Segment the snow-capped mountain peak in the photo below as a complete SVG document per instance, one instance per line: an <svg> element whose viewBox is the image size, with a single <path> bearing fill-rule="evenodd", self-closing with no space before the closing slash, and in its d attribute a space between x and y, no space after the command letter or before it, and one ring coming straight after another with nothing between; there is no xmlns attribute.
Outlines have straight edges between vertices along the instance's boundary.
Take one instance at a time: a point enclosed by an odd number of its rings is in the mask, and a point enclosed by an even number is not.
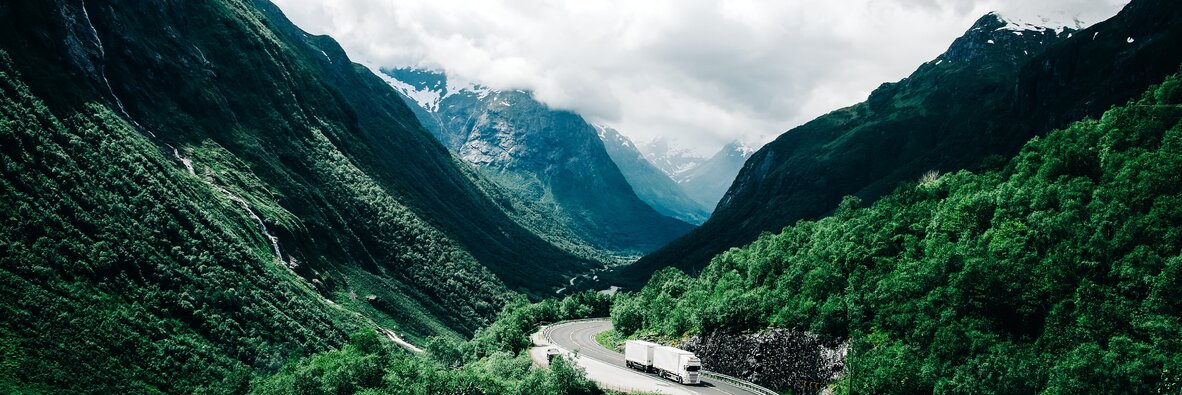
<svg viewBox="0 0 1182 395"><path fill-rule="evenodd" d="M407 97L413 100L421 107L429 112L438 112L440 103L450 96L462 93L469 93L482 100L493 91L490 89L478 84L451 79L444 73L432 70L409 68L390 69L366 65L370 70L389 85Z"/></svg>
<svg viewBox="0 0 1182 395"><path fill-rule="evenodd" d="M1042 32L1051 30L1058 34L1068 30L1079 30L1083 28L1085 24L1077 18L1073 18L1069 21L1062 15L1056 17L1046 16L1037 16L1034 20L1015 17L994 12L990 14L995 16L1000 20L1007 24L997 30L1011 30L1014 34L1019 35L1026 31Z"/></svg>

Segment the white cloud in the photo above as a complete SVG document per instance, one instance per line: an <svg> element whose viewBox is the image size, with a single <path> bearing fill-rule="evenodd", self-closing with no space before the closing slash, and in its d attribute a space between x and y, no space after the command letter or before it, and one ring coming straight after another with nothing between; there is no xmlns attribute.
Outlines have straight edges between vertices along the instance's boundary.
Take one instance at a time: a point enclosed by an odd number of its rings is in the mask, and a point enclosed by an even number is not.
<svg viewBox="0 0 1182 395"><path fill-rule="evenodd" d="M608 0L586 1L542 0L273 0L300 26L311 33L331 35L339 41L354 61L383 66L415 66L446 70L449 74L500 89L528 89L552 107L575 110L594 122L605 123L640 142L663 136L706 155L729 141L764 142L794 126L832 110L863 100L880 83L902 79L922 63L940 54L979 17L989 11L1036 21L1039 15L1062 21L1098 22L1116 13L1127 0L854 0L815 2L742 0Z"/></svg>

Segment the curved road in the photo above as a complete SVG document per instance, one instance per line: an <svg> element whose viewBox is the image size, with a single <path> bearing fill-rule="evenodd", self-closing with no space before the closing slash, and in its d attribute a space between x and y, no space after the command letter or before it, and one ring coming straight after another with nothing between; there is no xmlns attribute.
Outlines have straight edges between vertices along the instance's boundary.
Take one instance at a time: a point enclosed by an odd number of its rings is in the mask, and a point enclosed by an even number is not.
<svg viewBox="0 0 1182 395"><path fill-rule="evenodd" d="M700 386L686 386L658 377L654 374L643 373L626 367L623 354L608 349L597 343L594 338L596 334L611 329L611 321L585 321L564 323L544 328L544 335L555 345L569 351L577 351L579 364L588 370L589 376L605 376L614 378L612 384L630 388L645 387L641 390L667 393L722 395L748 395L757 393L722 382L704 377ZM585 363L585 358L599 363Z"/></svg>

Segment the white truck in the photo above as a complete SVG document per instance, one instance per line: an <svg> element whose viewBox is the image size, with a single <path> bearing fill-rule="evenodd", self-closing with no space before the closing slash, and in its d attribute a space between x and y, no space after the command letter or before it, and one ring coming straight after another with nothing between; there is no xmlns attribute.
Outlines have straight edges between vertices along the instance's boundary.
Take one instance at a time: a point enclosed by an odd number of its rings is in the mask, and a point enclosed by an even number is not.
<svg viewBox="0 0 1182 395"><path fill-rule="evenodd" d="M662 377L684 384L700 384L701 361L691 352L672 347L662 346L654 348L653 355L653 366Z"/></svg>
<svg viewBox="0 0 1182 395"><path fill-rule="evenodd" d="M653 371L653 354L655 349L662 346L651 342L640 340L628 340L625 344L625 357L626 365L630 368L647 372Z"/></svg>
<svg viewBox="0 0 1182 395"><path fill-rule="evenodd" d="M701 365L700 360L693 353L675 348L663 346L650 342L638 340L630 340L625 343L625 357L626 365L630 368L648 372L656 372L663 377L685 384L699 384Z"/></svg>

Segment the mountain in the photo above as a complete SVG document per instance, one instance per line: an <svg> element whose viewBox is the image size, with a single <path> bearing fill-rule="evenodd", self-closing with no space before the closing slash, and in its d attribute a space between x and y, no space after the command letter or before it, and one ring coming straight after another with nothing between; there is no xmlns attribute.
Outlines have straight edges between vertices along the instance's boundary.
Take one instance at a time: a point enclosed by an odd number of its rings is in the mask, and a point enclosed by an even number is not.
<svg viewBox="0 0 1182 395"><path fill-rule="evenodd" d="M689 197L683 189L668 175L657 168L640 153L633 142L613 128L599 125L594 125L604 144L606 151L619 168L640 199L644 201L662 214L693 224L702 224L709 216L709 210Z"/></svg>
<svg viewBox="0 0 1182 395"><path fill-rule="evenodd" d="M637 149L641 152L650 163L675 180L679 180L684 173L699 165L708 158L699 156L690 150L673 146L665 137L659 137L646 143L637 145Z"/></svg>
<svg viewBox="0 0 1182 395"><path fill-rule="evenodd" d="M451 81L442 73L408 68L382 69L388 83L399 91L421 121L433 135L459 157L481 169L482 173L536 205L536 209L561 220L570 231L600 249L624 255L651 252L693 228L690 224L661 214L639 198L606 150L594 127L574 112L551 109L534 99L531 93L523 91L497 91L475 84Z"/></svg>
<svg viewBox="0 0 1182 395"><path fill-rule="evenodd" d="M765 234L749 245L720 254L695 279L673 268L660 271L639 293L618 297L611 311L619 336L635 334L672 338L694 335L682 344L696 348L706 369L747 378L784 393L812 382L844 394L1060 394L1081 393L1132 394L1177 393L1182 379L1182 167L1182 78L1175 74L1123 105L1031 140L1000 169L981 172L959 171L908 182L868 207L859 207L858 198L846 197L833 214L816 221L800 221L777 234ZM817 343L838 345L839 371L817 369ZM728 347L751 352L724 359ZM776 341L775 335L796 334L787 341ZM1153 11L1169 17L1167 8Z"/></svg>
<svg viewBox="0 0 1182 395"><path fill-rule="evenodd" d="M190 1L9 1L0 6L0 213L0 392L101 393L190 393L202 388L219 393L240 393L255 370L273 371L290 358L341 346L351 331L382 326L419 341L430 335L468 335L489 321L518 291L531 295L550 294L571 276L599 264L567 253L516 223L490 195L488 184L432 137L394 90L367 69L352 62L332 39L299 31L269 1L225 0Z"/></svg>
<svg viewBox="0 0 1182 395"><path fill-rule="evenodd" d="M706 207L715 207L722 198L747 160L756 151L738 142L733 142L724 146L716 154L679 174L677 181L690 197L700 204Z"/></svg>
<svg viewBox="0 0 1182 395"><path fill-rule="evenodd" d="M658 138L637 147L648 161L678 183L683 191L695 202L711 212L730 186L746 160L755 150L737 141L727 144L710 157L697 157L691 150L675 148L664 138Z"/></svg>
<svg viewBox="0 0 1182 395"><path fill-rule="evenodd" d="M867 101L825 115L789 131L759 150L749 159L711 217L703 226L620 271L614 281L636 286L660 268L672 266L696 272L718 253L751 242L762 232L775 232L802 219L816 218L835 209L844 196L855 195L868 203L929 171L947 172L996 166L1012 156L1025 141L1074 120L1097 116L1109 107L1137 97L1146 87L1178 69L1182 53L1173 49L1182 46L1182 3L1162 0L1133 1L1115 17L1084 30L1040 28L1011 23L994 13L984 16L942 54L897 83L886 83L871 93Z"/></svg>

